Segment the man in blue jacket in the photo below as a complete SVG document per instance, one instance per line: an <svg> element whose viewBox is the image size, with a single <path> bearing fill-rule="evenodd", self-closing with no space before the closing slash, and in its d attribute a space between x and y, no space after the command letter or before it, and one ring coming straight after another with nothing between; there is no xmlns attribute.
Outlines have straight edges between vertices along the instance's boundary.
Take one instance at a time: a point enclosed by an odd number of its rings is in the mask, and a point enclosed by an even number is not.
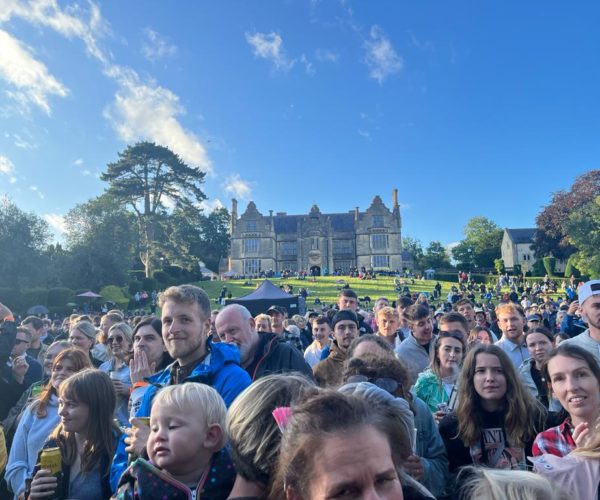
<svg viewBox="0 0 600 500"><path fill-rule="evenodd" d="M240 358L238 349L233 345L222 343L212 343L209 338L211 315L209 298L202 289L192 285L181 285L168 288L160 295L159 304L162 310L162 336L167 350L175 362L148 379L150 385L144 396L136 417L149 417L152 401L158 390L164 386L189 382L204 383L213 387L223 398L228 407L237 395L250 385L250 376L239 366ZM115 491L119 479L127 466L127 452L139 456L146 456L145 450L150 430L142 421L134 420L134 427L127 429L125 440L120 443L116 453L111 471L111 485Z"/></svg>

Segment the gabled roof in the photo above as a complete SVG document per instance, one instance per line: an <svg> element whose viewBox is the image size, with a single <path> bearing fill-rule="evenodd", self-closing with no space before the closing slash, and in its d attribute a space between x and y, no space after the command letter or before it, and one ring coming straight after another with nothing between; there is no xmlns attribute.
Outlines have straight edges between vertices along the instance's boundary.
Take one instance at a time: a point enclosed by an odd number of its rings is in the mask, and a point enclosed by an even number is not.
<svg viewBox="0 0 600 500"><path fill-rule="evenodd" d="M274 228L276 233L284 234L287 233L296 233L297 231L298 219L304 216L294 215L277 215L273 216L274 222Z"/></svg>
<svg viewBox="0 0 600 500"><path fill-rule="evenodd" d="M533 244L537 230L536 228L528 228L512 229L504 228L508 236L514 244Z"/></svg>
<svg viewBox="0 0 600 500"><path fill-rule="evenodd" d="M284 234L296 233L298 229L298 225L301 220L309 218L309 215L273 215L275 233ZM350 232L354 231L354 213L336 213L334 214L321 214L321 217L330 218L333 231L346 232Z"/></svg>

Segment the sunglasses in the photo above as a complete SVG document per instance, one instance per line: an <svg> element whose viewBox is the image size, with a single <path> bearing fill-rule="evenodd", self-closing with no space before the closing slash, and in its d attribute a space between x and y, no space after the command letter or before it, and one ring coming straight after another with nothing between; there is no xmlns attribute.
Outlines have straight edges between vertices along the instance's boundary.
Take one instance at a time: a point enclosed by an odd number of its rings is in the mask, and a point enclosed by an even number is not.
<svg viewBox="0 0 600 500"><path fill-rule="evenodd" d="M115 342L119 344L122 344L124 339L122 336L116 336L114 337L109 337L107 340L107 344L111 345L114 341Z"/></svg>
<svg viewBox="0 0 600 500"><path fill-rule="evenodd" d="M27 341L29 340L16 338L15 340L15 344L17 345L24 344L28 344L31 342Z"/></svg>
<svg viewBox="0 0 600 500"><path fill-rule="evenodd" d="M462 342L464 341L464 334L460 330L456 330L446 331L444 330L439 332L439 338L453 338Z"/></svg>
<svg viewBox="0 0 600 500"><path fill-rule="evenodd" d="M391 394L394 394L402 384L393 379L389 378L371 378L364 375L354 375L347 378L346 383L353 383L368 382L373 384Z"/></svg>

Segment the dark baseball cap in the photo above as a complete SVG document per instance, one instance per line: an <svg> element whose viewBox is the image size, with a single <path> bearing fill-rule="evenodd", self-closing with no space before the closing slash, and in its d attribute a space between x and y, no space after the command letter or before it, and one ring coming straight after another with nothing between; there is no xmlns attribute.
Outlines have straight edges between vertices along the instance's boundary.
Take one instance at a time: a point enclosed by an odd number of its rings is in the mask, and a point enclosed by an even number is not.
<svg viewBox="0 0 600 500"><path fill-rule="evenodd" d="M267 315L279 314L284 315L288 312L287 311L284 307L273 305L271 306L270 306L266 312Z"/></svg>

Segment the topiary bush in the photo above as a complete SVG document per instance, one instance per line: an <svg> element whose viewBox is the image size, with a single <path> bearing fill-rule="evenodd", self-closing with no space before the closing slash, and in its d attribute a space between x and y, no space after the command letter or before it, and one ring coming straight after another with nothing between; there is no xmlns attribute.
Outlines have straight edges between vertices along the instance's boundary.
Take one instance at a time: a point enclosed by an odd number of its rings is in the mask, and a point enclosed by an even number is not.
<svg viewBox="0 0 600 500"><path fill-rule="evenodd" d="M546 272L549 276L551 276L555 275L556 258L548 256L542 258L544 268Z"/></svg>

